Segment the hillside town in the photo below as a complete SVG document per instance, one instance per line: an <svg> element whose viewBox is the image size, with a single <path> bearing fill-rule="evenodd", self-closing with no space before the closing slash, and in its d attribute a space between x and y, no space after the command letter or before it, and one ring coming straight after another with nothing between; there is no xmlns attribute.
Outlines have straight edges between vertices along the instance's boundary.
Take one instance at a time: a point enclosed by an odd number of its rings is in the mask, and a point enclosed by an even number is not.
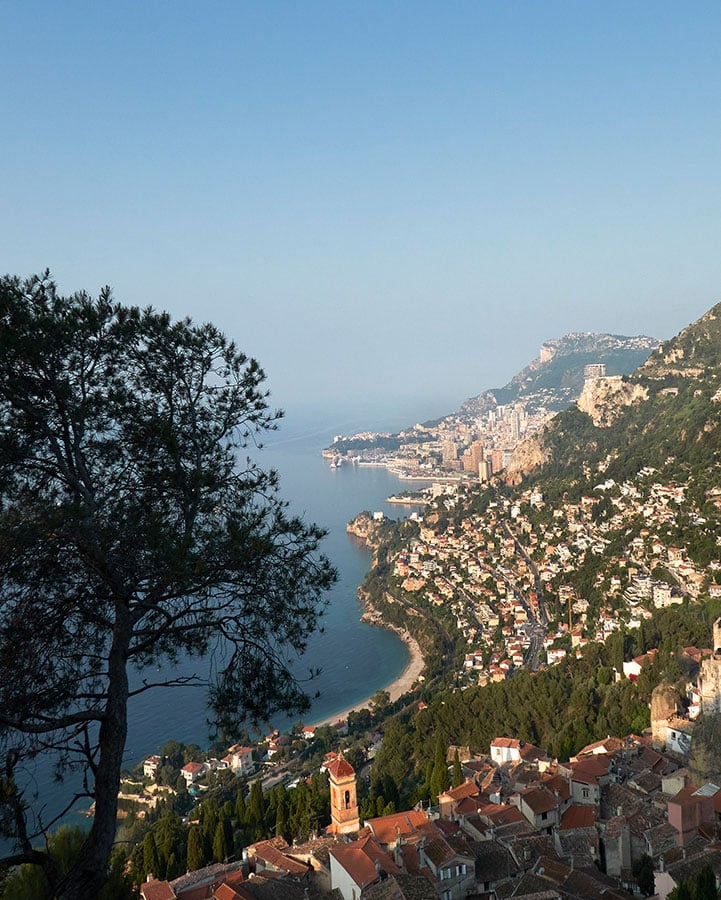
<svg viewBox="0 0 721 900"><path fill-rule="evenodd" d="M193 900L205 898L252 900L259 897L427 900L457 900L470 896L484 900L509 897L542 898L628 898L641 889L664 900L675 887L709 866L717 879L721 874L721 788L714 784L693 784L681 756L652 739L632 735L609 738L584 747L565 764L548 757L544 750L510 736L493 739L487 755L472 754L466 746L447 748L448 777L455 775L455 785L440 792L436 804L360 820L356 788L357 774L341 753L328 753L322 765L330 781L331 825L308 840L291 844L279 836L248 845L237 863L218 863L168 882L151 878L140 887L144 900Z"/></svg>
<svg viewBox="0 0 721 900"><path fill-rule="evenodd" d="M418 538L394 557L393 572L403 596L414 605L421 604L449 611L467 648L463 673L467 684L506 679L513 668L557 663L571 653L579 653L590 641L603 642L613 631L638 629L658 609L721 594L716 578L721 571L721 560L713 558L705 566L695 563L685 547L671 546L667 534L683 518L696 529L713 526L688 496L687 485L662 481L657 471L645 466L635 479L618 484L602 477L590 495L548 504L539 488L528 489L512 500L494 492L483 513L452 515L459 503L458 486L435 487L436 504L445 514L426 516L420 523ZM593 598L582 596L574 585L581 570L593 567ZM706 505L716 511L721 505L721 489L713 487L705 494ZM618 534L624 538L617 552L608 553L610 544L619 545Z"/></svg>
<svg viewBox="0 0 721 900"><path fill-rule="evenodd" d="M151 880L140 889L146 900L206 897L341 897L345 900L392 898L629 897L644 883L663 900L677 885L709 866L721 878L721 850L716 842L721 821L721 789L714 783L698 783L687 767L696 718L721 710L721 618L709 638L710 647L684 648L690 676L685 697L654 694L646 734L618 736L588 745L563 762L512 735L494 738L486 755L452 745L445 750L449 777L458 783L439 793L435 804L360 820L354 767L337 750L327 754L322 766L330 781L331 825L308 840L290 844L280 836L247 845L239 862L198 870L170 882ZM525 490L511 502L500 494L489 495L483 511L468 515L462 487L438 486L435 503L418 522L418 537L392 559L393 583L406 601L450 614L467 649L456 681L460 688L510 679L521 667L539 671L619 631L634 631L658 609L720 595L715 578L721 562L695 563L685 547L669 545L668 530L683 518L702 528L711 509L721 508L721 490L708 490L702 515L688 485L663 481L659 472L645 466L634 479L618 484L602 475L592 493L576 501L548 504L539 488ZM209 775L220 770L251 779L261 766L264 787L291 776L274 760L284 738L272 731L258 747L234 745L224 758L189 762L180 770L189 790L200 799ZM570 585L589 560L604 560L594 575L592 600ZM614 677L635 680L654 659L654 651L625 661ZM296 736L312 747L317 730L309 726ZM152 779L161 759L146 759L143 773ZM339 722L332 729L338 740L348 733L348 722ZM616 553L607 550L619 532L626 540ZM423 716L426 704L420 702L416 715Z"/></svg>

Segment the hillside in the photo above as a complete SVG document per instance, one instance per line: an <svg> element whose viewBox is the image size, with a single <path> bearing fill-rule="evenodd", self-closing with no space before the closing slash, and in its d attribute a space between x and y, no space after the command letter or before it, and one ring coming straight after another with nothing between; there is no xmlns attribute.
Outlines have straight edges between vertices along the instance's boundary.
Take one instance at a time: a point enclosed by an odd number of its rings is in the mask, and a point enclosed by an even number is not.
<svg viewBox="0 0 721 900"><path fill-rule="evenodd" d="M662 469L672 478L695 470L700 475L719 464L721 401L721 307L720 303L676 336L660 345L640 367L628 377L599 379L584 392L577 406L559 414L543 431L517 450L508 472L510 480L531 476L535 482L548 477L577 479L579 470L601 471L617 481L635 475L644 465Z"/></svg>
<svg viewBox="0 0 721 900"><path fill-rule="evenodd" d="M465 401L460 410L461 414L480 415L497 406L522 401L530 411L542 406L549 410L558 411L566 407L578 397L584 385L586 365L604 364L607 376L618 376L631 373L647 359L650 353L659 346L659 340L645 336L630 337L608 334L572 333L555 340L550 340L542 345L539 356L514 377L504 387L491 389Z"/></svg>
<svg viewBox="0 0 721 900"><path fill-rule="evenodd" d="M462 480L430 499L416 533L368 575L363 590L377 598L375 608L412 633L422 625L432 659L422 696L432 704L413 718L413 730L400 727L374 764L372 790L389 795L383 781L391 778L408 803L422 795L434 734L443 733L451 743L485 751L496 734L513 736L545 748L560 760L609 735L639 734L652 725L649 707L654 689L665 684L682 719L696 703L698 660L709 653L712 625L721 612L721 311L720 305L661 346L631 376L604 376L589 383L580 402L555 416L537 435L517 447L527 466L512 479ZM716 754L698 740L692 762L702 779L718 771ZM712 716L715 706L703 699L701 715ZM639 667L636 681L625 670L631 661ZM664 735L654 732L654 743L663 744Z"/></svg>

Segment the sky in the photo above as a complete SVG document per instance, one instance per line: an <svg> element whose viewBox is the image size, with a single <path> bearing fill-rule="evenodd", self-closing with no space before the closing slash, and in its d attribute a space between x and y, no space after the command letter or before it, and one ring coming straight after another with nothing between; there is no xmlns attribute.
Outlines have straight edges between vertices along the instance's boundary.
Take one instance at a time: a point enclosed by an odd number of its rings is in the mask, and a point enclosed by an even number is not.
<svg viewBox="0 0 721 900"><path fill-rule="evenodd" d="M697 2L427 2L423 0L164 2L0 0L0 271L24 276L49 268L63 293L112 286L117 300L216 323L266 370L272 405L286 409L290 420L343 421L370 428L396 427L454 411L465 398L505 383L537 355L542 342L576 330L671 337L721 299L721 4Z"/></svg>

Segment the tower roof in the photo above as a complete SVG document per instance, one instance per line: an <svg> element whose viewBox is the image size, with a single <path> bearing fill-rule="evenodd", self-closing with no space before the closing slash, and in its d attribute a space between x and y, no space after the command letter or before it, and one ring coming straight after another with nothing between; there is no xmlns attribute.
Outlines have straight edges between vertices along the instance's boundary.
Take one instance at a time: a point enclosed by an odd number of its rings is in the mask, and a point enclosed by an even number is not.
<svg viewBox="0 0 721 900"><path fill-rule="evenodd" d="M345 759L341 754L338 758L326 764L326 769L330 776L334 778L355 777L355 772L353 768Z"/></svg>

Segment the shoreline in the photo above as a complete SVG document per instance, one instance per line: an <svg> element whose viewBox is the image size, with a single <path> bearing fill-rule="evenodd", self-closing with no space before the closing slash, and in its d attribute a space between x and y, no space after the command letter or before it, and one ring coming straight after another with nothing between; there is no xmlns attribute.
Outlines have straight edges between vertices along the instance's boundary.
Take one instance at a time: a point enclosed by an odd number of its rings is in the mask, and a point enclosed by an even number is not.
<svg viewBox="0 0 721 900"><path fill-rule="evenodd" d="M419 678L425 668L425 662L418 643L409 632L381 623L372 623L389 629L395 632L407 646L410 654L410 659L402 673L389 685L379 690L387 690L393 703L410 690L412 686ZM326 725L332 725L341 720L345 720L351 712L370 707L370 696L352 705L321 720L311 722L312 726L319 727Z"/></svg>

